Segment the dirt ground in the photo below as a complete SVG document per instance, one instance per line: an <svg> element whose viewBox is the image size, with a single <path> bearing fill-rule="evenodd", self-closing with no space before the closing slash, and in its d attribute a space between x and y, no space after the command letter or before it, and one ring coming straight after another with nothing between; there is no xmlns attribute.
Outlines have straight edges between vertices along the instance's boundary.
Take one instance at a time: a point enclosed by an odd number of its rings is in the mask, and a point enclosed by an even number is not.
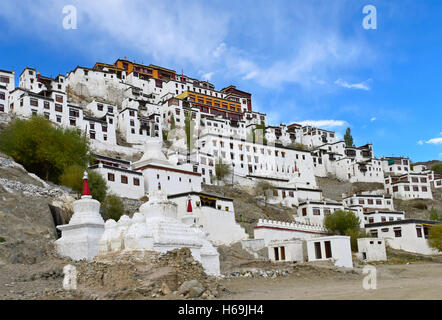
<svg viewBox="0 0 442 320"><path fill-rule="evenodd" d="M437 263L418 263L406 265L377 265L377 290L364 290L362 286L363 279L366 275L360 274L353 277L310 277L298 276L294 273L287 277L271 279L243 278L223 281L223 285L234 294L222 298L232 300L303 300L308 299L317 300L321 299L344 300L351 299L362 300L373 299L390 300L397 299L401 300L406 299L415 300L413 299L438 300L442 299L442 265Z"/></svg>

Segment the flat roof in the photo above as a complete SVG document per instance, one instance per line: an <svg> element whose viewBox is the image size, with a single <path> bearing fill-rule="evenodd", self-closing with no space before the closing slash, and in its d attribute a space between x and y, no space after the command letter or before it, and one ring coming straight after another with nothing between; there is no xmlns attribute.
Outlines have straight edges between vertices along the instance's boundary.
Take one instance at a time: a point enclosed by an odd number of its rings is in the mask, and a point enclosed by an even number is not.
<svg viewBox="0 0 442 320"><path fill-rule="evenodd" d="M436 225L441 223L441 222L429 220L413 219L406 219L404 220L400 220L384 222L365 224L365 228L369 228L387 226L397 225L406 224L427 224Z"/></svg>

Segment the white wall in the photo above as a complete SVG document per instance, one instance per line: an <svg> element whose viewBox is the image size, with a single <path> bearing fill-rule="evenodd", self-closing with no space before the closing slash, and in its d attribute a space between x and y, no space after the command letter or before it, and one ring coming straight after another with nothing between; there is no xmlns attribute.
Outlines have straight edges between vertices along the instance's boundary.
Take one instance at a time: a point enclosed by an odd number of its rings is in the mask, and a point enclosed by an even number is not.
<svg viewBox="0 0 442 320"><path fill-rule="evenodd" d="M341 267L352 268L353 266L351 250L350 241L350 237L344 236L332 236L328 237L323 237L312 239L306 239L307 249L308 261L313 261L328 260L331 258L326 258L325 243L326 241L330 241L332 258L334 262L335 266ZM321 252L321 259L316 258L315 251L315 243L320 242Z"/></svg>

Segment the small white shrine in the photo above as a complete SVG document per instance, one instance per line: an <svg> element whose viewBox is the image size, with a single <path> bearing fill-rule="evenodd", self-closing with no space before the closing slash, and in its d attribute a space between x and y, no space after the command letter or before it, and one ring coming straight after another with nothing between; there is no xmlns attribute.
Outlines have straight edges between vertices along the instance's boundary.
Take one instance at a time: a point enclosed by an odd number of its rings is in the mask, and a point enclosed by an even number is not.
<svg viewBox="0 0 442 320"><path fill-rule="evenodd" d="M83 191L81 199L74 202L73 207L74 213L68 225L56 226L62 233L62 237L55 242L57 253L62 256L68 257L74 260L83 260L81 259L91 260L97 255L99 250L98 245L98 241L103 235L105 223L100 214L100 202L91 198L88 182L88 177L86 171L83 178L84 182Z"/></svg>
<svg viewBox="0 0 442 320"><path fill-rule="evenodd" d="M135 213L132 219L127 216L122 216L118 222L112 220L108 220L105 225L105 230L99 242L99 254L117 251L144 250L151 250L163 253L173 250L186 247L190 249L195 260L201 262L206 273L212 275L220 275L219 253L207 239L207 233L204 232L201 226L197 225L199 219L193 213L190 201L189 203L187 215L183 216L180 222L178 219L177 206L174 202L168 200L166 195L161 190L149 193L149 201L145 203L140 207L139 212Z"/></svg>

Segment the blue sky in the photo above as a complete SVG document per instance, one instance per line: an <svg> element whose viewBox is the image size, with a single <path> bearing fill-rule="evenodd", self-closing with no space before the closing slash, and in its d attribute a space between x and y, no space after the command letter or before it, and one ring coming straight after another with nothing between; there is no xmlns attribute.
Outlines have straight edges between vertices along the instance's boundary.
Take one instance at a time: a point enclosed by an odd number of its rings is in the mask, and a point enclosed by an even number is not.
<svg viewBox="0 0 442 320"><path fill-rule="evenodd" d="M361 0L213 1L77 0L3 0L0 15L0 28L2 35L0 42L0 69L15 69L19 75L25 66L34 67L46 75L64 74L78 65L92 67L96 61L112 63L118 58L126 57L130 60L164 66L193 77L210 80L219 89L232 84L253 94L253 105L256 110L267 113L271 124L299 122L316 124L343 135L346 128L350 127L356 144L373 143L376 156L408 156L415 162L442 158L442 82L440 78L442 67L442 0ZM64 30L62 9L66 5L74 5L77 9L77 30ZM377 30L367 30L362 27L363 9L367 5L374 5L377 10Z"/></svg>

